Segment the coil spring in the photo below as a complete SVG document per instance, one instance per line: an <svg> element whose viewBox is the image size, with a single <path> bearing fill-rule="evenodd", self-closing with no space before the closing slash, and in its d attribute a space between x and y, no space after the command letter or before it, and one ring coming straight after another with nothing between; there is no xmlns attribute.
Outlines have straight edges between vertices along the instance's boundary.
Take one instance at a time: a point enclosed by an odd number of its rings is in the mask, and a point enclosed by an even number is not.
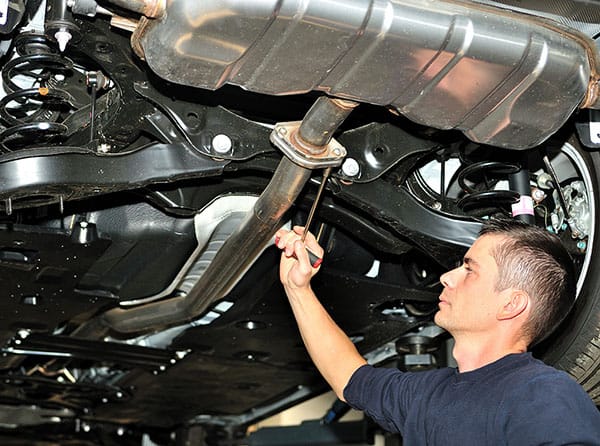
<svg viewBox="0 0 600 446"><path fill-rule="evenodd" d="M58 88L57 76L73 70L73 61L53 52L43 36L35 34L21 34L14 39L15 56L5 64L2 70L2 83L6 96L0 100L0 119L6 127L0 134L0 147L6 152L30 143L32 138L37 142L67 133L67 126L59 121L62 113L73 105L73 97L66 91ZM31 88L22 88L15 81L16 76L33 79Z"/></svg>
<svg viewBox="0 0 600 446"><path fill-rule="evenodd" d="M457 206L464 210L488 206L492 206L496 207L501 204L510 204L518 202L520 198L520 193L512 190L493 190L486 179L485 184L486 190L479 190L467 183L467 179L477 174L482 175L486 178L489 176L495 178L517 173L522 169L520 165L497 161L483 161L471 164L461 170L457 177L458 184L466 194L457 202Z"/></svg>

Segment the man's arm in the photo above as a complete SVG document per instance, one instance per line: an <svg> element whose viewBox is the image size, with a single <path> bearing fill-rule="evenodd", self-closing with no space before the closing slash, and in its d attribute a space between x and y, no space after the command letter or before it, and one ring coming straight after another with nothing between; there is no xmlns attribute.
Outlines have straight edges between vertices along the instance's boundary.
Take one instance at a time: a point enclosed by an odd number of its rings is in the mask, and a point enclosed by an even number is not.
<svg viewBox="0 0 600 446"><path fill-rule="evenodd" d="M310 286L310 280L318 270L310 265L305 246L321 257L324 250L319 246L312 234L308 233L304 244L299 240L304 229L300 227L294 227L293 231L279 230L276 235L276 244L282 251L280 266L280 279L283 284L299 328L304 343L315 365L340 399L344 400L343 391L354 371L366 363L365 359L360 355L354 345L328 314L317 298Z"/></svg>

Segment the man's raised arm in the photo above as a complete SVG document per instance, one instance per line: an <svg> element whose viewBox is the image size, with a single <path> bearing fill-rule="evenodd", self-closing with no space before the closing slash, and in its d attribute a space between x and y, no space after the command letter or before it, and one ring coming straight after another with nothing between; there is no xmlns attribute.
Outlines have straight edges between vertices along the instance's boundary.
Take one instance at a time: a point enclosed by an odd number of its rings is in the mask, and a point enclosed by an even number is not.
<svg viewBox="0 0 600 446"><path fill-rule="evenodd" d="M310 280L318 270L311 266L305 245L321 258L323 250L318 244L313 235L308 232L304 244L300 239L305 228L295 226L293 231L279 230L276 235L276 244L282 251L280 266L280 278L287 295L299 328L302 339L315 365L340 399L344 400L343 391L351 376L358 368L366 363L365 359L360 355L352 342L332 319L316 297L310 285Z"/></svg>

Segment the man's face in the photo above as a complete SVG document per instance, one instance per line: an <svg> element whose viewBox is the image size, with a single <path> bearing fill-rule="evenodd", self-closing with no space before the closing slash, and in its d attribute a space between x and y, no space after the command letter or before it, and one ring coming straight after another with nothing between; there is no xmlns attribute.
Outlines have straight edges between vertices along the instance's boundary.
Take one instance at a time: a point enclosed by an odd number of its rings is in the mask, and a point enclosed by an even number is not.
<svg viewBox="0 0 600 446"><path fill-rule="evenodd" d="M435 316L435 322L454 336L461 334L474 334L489 333L498 322L497 315L498 311L502 306L507 291L499 292L495 290L495 285L498 275L498 267L491 253L493 248L504 239L499 235L486 235L477 239L465 255L461 266L442 275L441 279L444 289L440 296L439 310Z"/></svg>

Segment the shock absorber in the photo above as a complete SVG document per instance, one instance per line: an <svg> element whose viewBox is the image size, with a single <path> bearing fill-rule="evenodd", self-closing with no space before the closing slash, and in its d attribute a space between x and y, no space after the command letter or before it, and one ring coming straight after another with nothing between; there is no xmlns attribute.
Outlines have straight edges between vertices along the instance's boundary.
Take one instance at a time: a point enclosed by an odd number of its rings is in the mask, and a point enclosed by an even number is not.
<svg viewBox="0 0 600 446"><path fill-rule="evenodd" d="M43 36L32 34L21 34L15 40L15 49L17 56L6 63L2 70L2 81L6 96L0 100L0 119L6 128L0 133L0 143L4 151L10 151L31 142L32 135L37 143L44 139L67 133L67 127L59 122L61 114L73 106L74 101L70 93L60 88L57 80L73 69L73 62L50 51Z"/></svg>
<svg viewBox="0 0 600 446"><path fill-rule="evenodd" d="M535 224L533 199L531 195L531 187L528 169L523 168L516 172L508 175L510 189L519 193L519 202L512 204L512 213L513 217L530 224Z"/></svg>
<svg viewBox="0 0 600 446"><path fill-rule="evenodd" d="M75 42L79 40L81 36L81 32L75 21L71 12L67 7L70 0L47 0L46 6L45 27L45 33L48 38L57 42L61 52L64 52L69 42Z"/></svg>

